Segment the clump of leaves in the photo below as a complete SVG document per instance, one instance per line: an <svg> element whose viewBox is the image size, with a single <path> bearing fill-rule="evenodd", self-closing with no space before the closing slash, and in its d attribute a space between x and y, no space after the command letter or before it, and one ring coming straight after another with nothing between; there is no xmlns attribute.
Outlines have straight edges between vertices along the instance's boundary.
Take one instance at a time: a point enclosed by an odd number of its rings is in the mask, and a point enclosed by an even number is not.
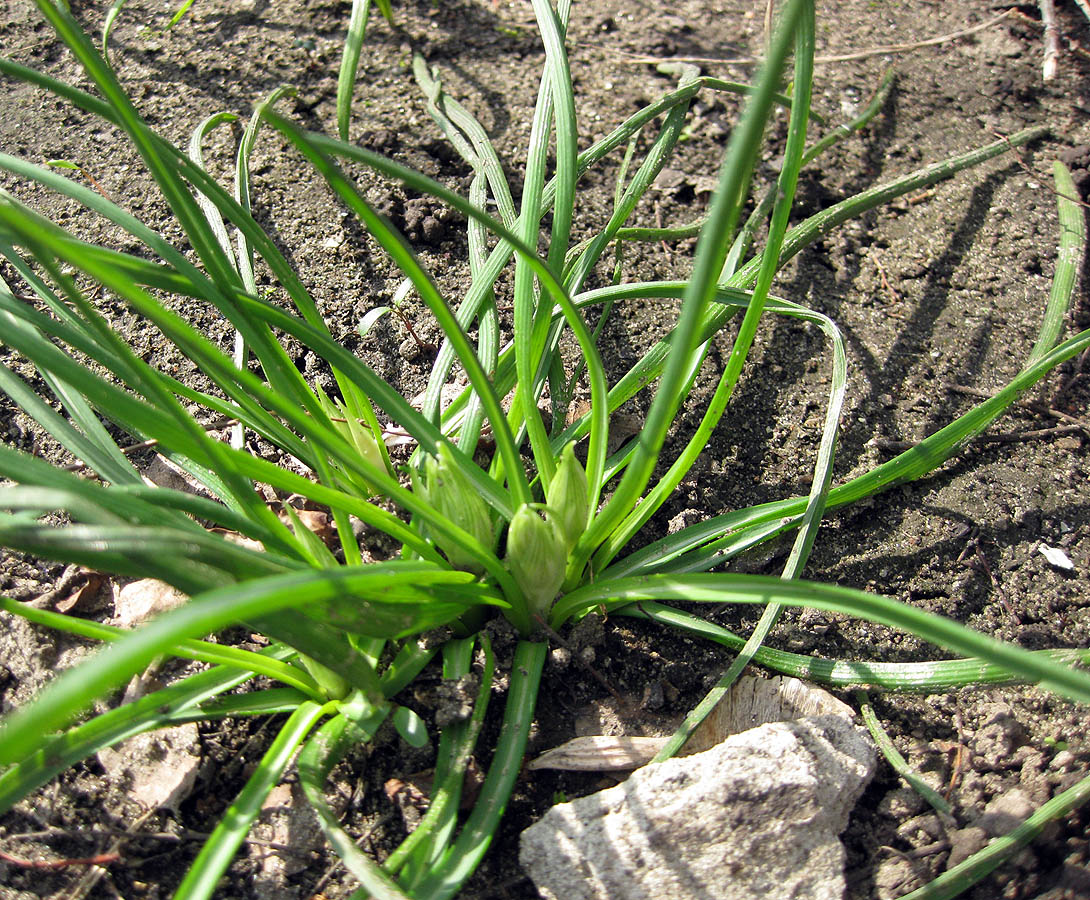
<svg viewBox="0 0 1090 900"><path fill-rule="evenodd" d="M740 650L718 689L695 712L663 755L671 754L727 684L751 661L830 683L921 690L1022 679L1083 703L1090 700L1090 678L1072 666L1080 651L1028 652L881 596L800 580L824 511L929 473L1055 366L1090 347L1090 331L1057 343L1083 233L1073 202L1061 201L1063 248L1041 336L1025 367L1006 388L899 457L834 488L831 465L845 386L845 352L837 326L826 316L770 294L775 275L794 254L839 223L1042 135L1035 128L868 191L788 227L800 168L879 111L883 93L860 118L808 146L815 23L812 1L786 2L761 77L748 87L678 69L678 86L581 153L564 38L570 3L533 0L546 57L518 209L488 135L419 58L414 69L433 118L475 173L466 197L375 153L300 127L274 110L282 89L257 106L239 145L234 191L226 191L201 165L201 141L226 115L205 119L185 153L147 126L102 56L69 14L48 0L38 0L41 12L83 67L97 97L6 59L0 69L124 130L138 151L189 245L176 246L119 206L52 169L0 154L0 168L84 205L144 245L141 255L90 243L6 194L0 200L0 251L9 269L0 290L5 344L35 367L63 414L4 366L0 386L95 475L85 478L1 445L0 541L10 547L123 575L157 577L189 595L189 603L130 634L0 599L3 608L40 623L107 641L111 645L6 719L0 734L0 809L7 809L66 767L129 736L180 721L273 712L286 714L274 741L179 885L177 897L209 897L296 749L300 780L336 852L373 897L453 897L481 859L495 831L524 753L546 650L544 634L599 608L688 630ZM288 139L396 265L429 309L444 336L421 408L416 409L331 335L303 281L249 211L248 159L263 123ZM763 315L787 315L817 324L828 338L833 376L810 494L716 515L632 553L626 550L695 464L730 401ZM381 864L361 852L330 810L322 790L333 764L390 719L410 744L426 741L426 726L398 696L438 653L447 679L481 670L473 714L441 730L431 806L419 827ZM682 136L689 104L702 91L745 92L748 102L728 145L717 191L704 221L674 229L636 228L625 224ZM761 644L785 604L835 610L907 630L968 659L910 665L822 660L769 650ZM470 284L458 301L444 295L403 237L370 205L348 172L360 165L451 206L468 220ZM611 385L583 311L609 312L642 297L681 300L677 323L625 374ZM504 721L479 798L464 821L458 820L462 781L484 719L495 663L483 622L504 614L521 636L512 658ZM585 286L610 246L700 234L689 280ZM95 297L117 297L199 367L214 387L199 391L144 361L113 329ZM735 316L740 319L731 354L701 420L675 458L663 459L665 439L716 334ZM591 239L572 245L571 231L583 173L626 144L611 218ZM207 662L208 670L76 725L77 716L164 653ZM203 487L204 496L146 485L103 423L158 450ZM786 148L778 180L743 218L766 125L778 103L790 108ZM790 531L798 532L780 579L714 571L748 548ZM761 624L746 641L667 602L763 604ZM331 550L287 506L281 519L254 490L260 483L328 510L337 534ZM209 435L205 419L230 420L303 465L304 475ZM610 416L621 404L655 385L639 439L608 454ZM175 312L177 298L214 309L238 332L231 355ZM330 365L337 387L331 395L305 380L284 348L291 339ZM261 654L205 642L202 637L240 621L272 641ZM365 565L359 523L399 543L400 558ZM512 343L502 347L496 282L513 264ZM408 464L395 465L385 446L381 414L419 445ZM972 867L934 890L960 890L1001 855L989 848ZM1051 819L1085 798L1090 780L1055 799L1037 818ZM469 386L444 410L439 396L457 364ZM591 406L582 416L567 415L577 381L585 378ZM282 685L235 695L231 690L260 674ZM654 131L649 152L632 171L636 137ZM483 466L474 461L486 427L496 450ZM272 298L256 290L255 265L278 286ZM793 53L790 97L776 92ZM549 428L538 405L547 391L554 410ZM445 641L416 639L443 626ZM546 252L536 250L548 215Z"/></svg>

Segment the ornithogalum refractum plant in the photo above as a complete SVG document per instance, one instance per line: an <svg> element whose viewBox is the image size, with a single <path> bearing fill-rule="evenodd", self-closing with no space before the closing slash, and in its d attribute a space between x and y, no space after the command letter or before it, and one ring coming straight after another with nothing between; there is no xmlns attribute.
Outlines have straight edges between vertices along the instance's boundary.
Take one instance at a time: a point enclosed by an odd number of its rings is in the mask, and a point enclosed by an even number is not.
<svg viewBox="0 0 1090 900"><path fill-rule="evenodd" d="M147 126L108 64L70 14L49 0L37 0L42 14L84 70L93 94L8 60L0 60L5 77L28 82L127 133L185 237L175 244L114 203L56 170L0 153L5 172L69 198L117 226L142 246L139 253L90 243L6 193L0 197L0 315L4 345L33 365L54 401L39 396L10 368L0 366L0 387L86 468L82 476L0 445L0 542L11 548L124 576L157 577L188 595L188 603L132 633L0 600L3 609L48 626L103 640L110 645L6 719L0 732L0 809L7 809L68 766L132 735L181 721L270 712L285 714L273 743L176 890L180 898L210 897L266 798L296 753L299 778L331 844L371 897L441 898L455 895L484 855L513 787L533 716L548 634L594 609L644 617L733 646L739 653L723 681L662 754L671 754L721 690L751 661L832 684L923 690L1010 680L1031 681L1074 701L1090 702L1090 677L1074 667L1082 651L1028 652L884 597L800 579L825 511L927 475L1057 365L1090 347L1090 331L1057 343L1084 237L1064 169L1057 167L1062 231L1056 283L1039 340L1021 372L1004 389L897 458L833 488L832 460L846 381L844 343L830 318L770 293L776 273L799 251L843 221L1041 136L1031 129L869 190L789 227L799 171L832 143L864 125L883 103L882 91L859 119L808 145L815 20L812 0L787 1L756 84L740 86L679 68L677 87L581 152L565 40L570 1L532 0L546 57L518 205L486 132L419 57L413 67L435 121L474 172L467 197L354 143L305 130L275 108L285 89L259 103L240 140L234 191L223 189L201 164L201 139L228 116L205 119L187 151L176 148ZM331 335L302 279L250 212L248 161L261 126L282 134L399 268L444 335L421 408L415 408ZM816 324L829 340L832 382L809 495L722 513L648 544L638 536L697 461L732 397L762 316L791 316ZM390 719L409 742L426 740L426 726L398 697L437 653L449 679L479 668L481 683L473 713L441 730L431 806L419 827L384 861L360 852L328 806L322 787L333 765ZM677 229L636 228L626 223L680 140L692 99L709 90L747 94L706 219ZM785 604L835 610L906 630L968 658L909 665L829 661L769 650L761 644ZM369 204L349 173L363 167L444 203L467 220L471 281L463 297L446 297L400 233ZM646 298L680 301L678 318L632 369L610 384L584 313L623 315L626 302ZM689 279L587 288L588 277L611 247L699 234ZM570 241L584 173L642 135L651 147L637 167L626 155L610 221L588 241ZM104 297L116 298L200 367L212 387L200 391L147 363L119 336L102 310ZM674 458L663 458L667 433L690 394L713 337L731 320L738 322L733 348L699 422ZM210 667L148 696L77 723L78 715L165 653L200 660ZM484 622L504 615L518 632L500 738L492 748L477 748L495 665ZM1090 791L1090 780L1057 798L1009 842L940 879L935 897L954 893ZM202 487L202 495L147 485L112 435L148 442ZM796 536L780 579L722 572L736 554L792 530ZM761 624L747 641L667 603L763 604ZM790 110L779 182L760 192L753 174L767 124L779 106ZM327 510L336 531L331 548L308 530L289 504L279 514L254 490L258 483ZM643 389L654 392L639 438L607 453L611 413ZM216 345L178 313L177 298L216 310L239 335L233 354ZM206 420L237 422L236 435L255 435L300 465L285 468L206 431ZM291 340L332 369L335 392L307 383L284 347ZM201 639L238 622L270 638L260 654ZM475 752L492 760L472 812L459 816L463 775ZM402 547L396 558L365 564L358 535L380 531ZM391 460L380 415L416 443L408 462ZM502 345L497 283L512 265L510 344ZM469 384L445 409L439 399L456 365ZM574 388L582 383L591 401L585 415L569 415ZM282 686L231 693L257 675ZM259 294L255 267L277 287ZM416 640L443 626L446 641ZM789 95L778 93L792 57ZM551 427L539 407L544 397L552 406Z"/></svg>

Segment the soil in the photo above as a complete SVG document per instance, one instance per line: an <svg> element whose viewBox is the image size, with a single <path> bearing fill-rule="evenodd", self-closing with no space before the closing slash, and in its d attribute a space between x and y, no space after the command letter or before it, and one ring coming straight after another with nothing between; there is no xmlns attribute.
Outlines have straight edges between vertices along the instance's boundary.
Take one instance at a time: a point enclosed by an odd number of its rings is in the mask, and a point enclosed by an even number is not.
<svg viewBox="0 0 1090 900"><path fill-rule="evenodd" d="M865 188L1034 124L1050 125L1051 137L865 216L796 257L773 291L831 315L848 341L850 382L836 469L838 480L860 473L967 410L974 400L953 385L994 392L1018 371L1035 338L1050 287L1058 232L1050 161L1090 141L1090 24L1072 1L1057 9L1063 40L1057 78L1042 81L1043 41L1035 3L970 36L896 55L879 53L818 66L814 107L834 124L857 113L892 64L897 88L874 124L818 160L800 183L799 217ZM893 596L1029 648L1090 645L1090 512L1088 434L1038 409L1084 415L1090 383L1074 363L1050 375L1022 406L930 477L828 517L805 576ZM1038 805L1085 775L1090 759L1085 713L1036 689L1016 687L926 697L878 696L875 706L903 755L949 796L957 820L948 828L885 767L864 796L844 837L851 898L896 897L941 872L974 839L968 827L996 803ZM243 117L279 83L292 83L299 93L281 107L312 128L335 132L336 73L349 5L331 0L199 1L173 31L162 31L173 6L130 0L111 39L114 66L148 122L183 147L201 118L224 109ZM375 20L365 43L352 123L352 139L465 191L469 174L428 116L409 67L414 48L441 72L445 88L478 115L505 160L516 198L542 56L526 0L395 2L396 27ZM0 820L0 848L23 859L123 855L89 885L84 868L29 868L0 863L0 897L167 897L199 847L191 832L209 832L273 733L266 719L201 726L197 788L175 809L146 812L93 760L75 767ZM701 464L652 523L648 539L675 523L804 492L818 437L829 371L821 334L792 321L766 318L743 383ZM309 170L277 137L262 136L253 163L255 211L297 267L336 336L410 398L423 389L431 358L397 321L385 320L364 340L354 330L361 313L389 302L401 279ZM747 58L763 45L763 2L682 0L667 7L638 0L599 0L575 5L569 41L584 146L674 85L671 79L631 56ZM718 648L615 617L591 641L596 670L629 702L621 711L600 684L556 652L546 671L532 749L551 747L584 728L664 734L722 672L730 658ZM70 159L107 194L174 239L178 237L131 149L114 131L21 84L5 84L0 147L32 161ZM828 0L819 5L818 54L841 55L958 31L994 18L1005 7L980 0ZM1090 898L1089 811L1075 812L967 895L978 898ZM738 103L729 95L703 96L671 171L636 213L641 224L692 222L704 209ZM334 773L348 829L380 857L396 844L405 827L382 786L430 767L429 750L409 752L390 735ZM329 852L252 845L233 865L218 897L344 898L354 884ZM466 897L535 897L516 864L518 833L559 797L587 793L602 777L536 772L520 781L490 856L464 892ZM457 296L467 277L465 237L458 221L432 203L359 172L373 200L404 230L449 297ZM787 613L771 643L831 658L933 659L937 651L910 637L830 614ZM5 711L25 702L44 682L91 651L5 615L0 641L0 690ZM3 0L0 33L5 55L79 84L82 75L27 0ZM673 306L648 302L615 314L603 337L603 354L615 378L673 318ZM48 605L67 596L63 567L8 554L0 578L5 595ZM632 248L625 278L685 278L694 242ZM202 376L110 300L115 324L145 357L200 386ZM619 154L587 176L578 214L580 237L606 221ZM119 245L115 230L34 188L17 185L18 196L89 238ZM0 403L0 436L14 445L64 463L63 453L5 398ZM210 167L227 179L233 136L221 128L205 142ZM424 342L439 334L421 307L408 302L403 312ZM729 327L717 340L703 376L710 385L734 338ZM186 311L208 334L228 345L223 321L200 309ZM743 80L753 75L749 64L701 63L705 73ZM106 7L77 2L74 13L96 34ZM714 617L744 632L757 621L752 611L724 611ZM413 701L427 717L438 678L428 675ZM111 613L105 591L75 611L99 619ZM1060 547L1074 564L1070 572L1050 566L1040 546ZM752 571L776 573L783 557L772 552L746 562ZM774 174L782 121L761 164L762 178ZM328 373L301 351L296 361L309 377L326 384ZM696 405L679 415L675 442L696 423ZM295 861L273 877L262 861L271 854ZM1069 326L1085 328L1090 317L1082 294ZM119 843L108 831L134 831Z"/></svg>

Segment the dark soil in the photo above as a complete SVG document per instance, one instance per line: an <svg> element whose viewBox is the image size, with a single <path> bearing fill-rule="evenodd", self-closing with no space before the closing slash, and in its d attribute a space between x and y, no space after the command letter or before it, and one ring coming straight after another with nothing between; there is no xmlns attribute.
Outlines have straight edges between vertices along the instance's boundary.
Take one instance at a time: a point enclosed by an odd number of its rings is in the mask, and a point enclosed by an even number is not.
<svg viewBox="0 0 1090 900"><path fill-rule="evenodd" d="M1051 284L1058 231L1050 165L1058 155L1089 142L1090 25L1071 1L1058 8L1064 43L1058 78L1042 82L1043 43L1035 5L968 37L894 56L880 54L818 66L814 108L835 123L856 114L891 64L899 72L896 91L873 126L820 159L800 184L800 217L872 185L1034 124L1050 125L1052 137L863 217L802 254L782 273L773 292L832 315L849 341L850 384L836 471L838 480L860 473L965 411L975 402L954 385L994 392L1016 374L1034 340ZM1037 407L1084 416L1090 384L1075 364L1048 377L1031 399L933 476L827 518L806 576L894 596L1028 648L1090 645L1090 513L1088 431L1069 428ZM284 81L299 89L282 107L311 128L334 132L336 74L349 6L328 0L242 3L200 0L176 29L163 34L168 7L131 0L113 32L113 64L148 122L182 146L201 118L223 109L247 117L255 103ZM428 116L408 66L415 47L440 71L445 88L479 116L507 164L516 198L542 56L525 0L395 3L397 28L376 21L366 40L354 108L353 139L465 191L469 174ZM175 811L155 811L120 843L102 832L129 828L145 814L91 761L74 768L0 820L0 850L22 858L84 857L117 849L123 859L88 888L81 870L0 866L0 897L168 897L200 845L185 834L210 830L270 738L268 721L204 726L198 787ZM972 824L997 797L1038 805L1085 775L1090 759L1085 713L1030 687L919 697L886 696L876 706L902 753L950 798L959 827ZM702 463L651 525L650 537L681 521L804 492L820 429L829 369L820 333L792 321L767 318L742 385ZM395 321L361 340L354 329L361 313L389 301L401 279L296 154L266 133L253 163L255 209L298 268L335 334L409 398L423 389L431 359ZM569 40L584 145L674 84L632 55L734 58L760 52L764 3L750 0L716 4L597 0L575 6ZM594 666L639 712L620 710L597 682L557 654L547 670L533 749L552 747L580 729L623 728L630 733L665 733L721 673L729 658L716 648L624 619L612 619L593 643ZM967 836L942 824L886 767L865 795L846 834L851 897L894 897L942 872ZM33 161L64 159L79 163L102 190L172 238L178 238L131 150L112 130L21 84L5 84L0 148ZM819 8L818 54L845 54L957 31L993 18L1001 8L984 0L909 3L830 0ZM1089 812L1072 814L968 895L978 899L1090 897ZM737 107L731 96L703 97L672 171L636 214L642 224L691 222L703 211ZM404 828L382 785L427 769L432 759L389 736L336 771L347 827L380 856L395 845ZM597 777L536 772L521 781L491 855L465 896L536 897L515 863L518 833L561 794L571 797L599 786ZM937 651L911 638L833 614L788 613L774 635L774 645L831 658L932 659ZM446 292L455 297L467 278L464 231L438 206L360 173L374 201L405 231ZM5 710L24 703L53 673L86 655L88 648L5 616L0 641L0 686ZM347 897L353 883L329 852L308 852L278 886L255 878L268 848L254 845L235 862L221 897ZM0 28L4 54L78 84L82 75L26 0L4 0ZM673 307L637 303L614 316L602 349L615 377L673 320ZM8 555L0 579L7 596L46 603L64 568ZM626 278L685 278L693 242L630 251ZM7 183L22 199L90 238L116 244L118 233L39 190ZM14 445L64 463L59 448L5 398L0 403L0 435ZM147 358L201 384L202 376L116 306L116 325ZM587 177L578 226L590 234L609 214L616 158ZM227 179L231 138L221 129L206 144L210 165ZM228 344L226 328L204 310L186 311L210 335ZM421 306L405 312L425 342L439 337ZM1038 551L1042 544L1064 549L1075 571L1058 571ZM96 34L106 8L79 2L75 13ZM745 80L751 66L704 63L705 73ZM720 620L745 632L757 621L753 611L723 611ZM728 328L706 366L709 383L731 347ZM773 553L745 562L752 571L776 573L783 558ZM434 701L432 674L412 701L427 716ZM319 383L329 374L302 352L297 363ZM761 174L771 176L780 148L774 134ZM696 423L695 407L678 418L677 439ZM86 616L109 614L101 599L76 610ZM1090 322L1083 297L1071 327Z"/></svg>

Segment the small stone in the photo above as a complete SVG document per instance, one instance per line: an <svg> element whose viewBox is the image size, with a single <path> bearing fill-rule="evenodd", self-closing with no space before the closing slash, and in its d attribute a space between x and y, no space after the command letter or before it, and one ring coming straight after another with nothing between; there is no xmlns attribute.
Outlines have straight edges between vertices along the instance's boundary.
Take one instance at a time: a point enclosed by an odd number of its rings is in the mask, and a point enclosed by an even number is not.
<svg viewBox="0 0 1090 900"><path fill-rule="evenodd" d="M1039 547L1039 551L1046 559L1051 566L1065 572L1075 572L1075 567L1072 561L1062 549L1056 548L1042 543Z"/></svg>
<svg viewBox="0 0 1090 900"><path fill-rule="evenodd" d="M1009 758L1024 735L1024 728L1017 720L1010 705L1002 703L989 704L988 716L971 741L974 767L982 771L992 771L1006 767L1009 763Z"/></svg>
<svg viewBox="0 0 1090 900"><path fill-rule="evenodd" d="M1061 772L1070 770L1077 764L1077 760L1074 754L1068 750L1062 750L1053 756L1049 764L1049 769L1055 771Z"/></svg>
<svg viewBox="0 0 1090 900"><path fill-rule="evenodd" d="M572 657L571 651L564 647L555 647L550 652L549 661L552 668L559 670L564 670L570 665Z"/></svg>
<svg viewBox="0 0 1090 900"><path fill-rule="evenodd" d="M983 849L987 844L989 839L986 831L982 828L975 826L950 831L948 835L951 847L947 862L948 870Z"/></svg>
<svg viewBox="0 0 1090 900"><path fill-rule="evenodd" d="M1034 812L1036 806L1028 795L1022 788L1014 788L993 798L987 805L983 814L974 824L987 832L990 836L995 837L1008 833L1020 824Z"/></svg>
<svg viewBox="0 0 1090 900"><path fill-rule="evenodd" d="M290 877L306 869L310 861L310 854L323 846L324 838L316 814L310 806L300 785L283 783L275 787L265 799L253 834L260 839L292 848L290 852L253 845L251 852L259 860L254 878L255 886L259 896L273 900L293 898L299 896L288 882Z"/></svg>
<svg viewBox="0 0 1090 900"><path fill-rule="evenodd" d="M916 816L902 823L897 829L898 837L916 847L926 845L942 839L944 832L944 828L938 816L934 814L925 814Z"/></svg>
<svg viewBox="0 0 1090 900"><path fill-rule="evenodd" d="M97 759L111 781L128 783L130 795L147 809L163 808L177 810L179 804L189 796L196 782L201 760L198 729L196 723L187 723L134 736L116 747L103 749L97 752Z"/></svg>
<svg viewBox="0 0 1090 900"><path fill-rule="evenodd" d="M925 802L918 792L909 787L903 787L891 791L884 796L878 805L878 811L883 815L897 819L901 819L918 814L924 807Z"/></svg>
<svg viewBox="0 0 1090 900"><path fill-rule="evenodd" d="M925 882L930 880L928 873L919 871L922 867L919 862L896 856L881 860L876 869L874 881L876 900L894 900L922 886Z"/></svg>
<svg viewBox="0 0 1090 900"><path fill-rule="evenodd" d="M422 223L422 233L425 241L429 244L433 245L439 243L446 236L446 226L442 221L434 216L426 216Z"/></svg>

